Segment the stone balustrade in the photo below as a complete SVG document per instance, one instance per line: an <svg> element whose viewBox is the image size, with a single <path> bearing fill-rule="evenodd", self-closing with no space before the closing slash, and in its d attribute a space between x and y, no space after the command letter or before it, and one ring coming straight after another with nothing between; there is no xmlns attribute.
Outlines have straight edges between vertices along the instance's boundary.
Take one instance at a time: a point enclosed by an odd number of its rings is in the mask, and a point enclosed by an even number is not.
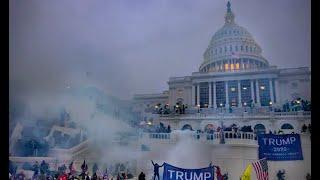
<svg viewBox="0 0 320 180"><path fill-rule="evenodd" d="M160 114L160 117L163 118L171 118L175 117L188 118L219 118L226 117L230 118L235 117L239 118L240 117L255 117L259 116L272 117L311 117L311 113L310 111L306 111L286 112L252 112L254 113L246 112L242 112L228 113L216 111L207 111L205 112L196 113L176 114Z"/></svg>
<svg viewBox="0 0 320 180"><path fill-rule="evenodd" d="M257 145L257 138L255 134L250 132L239 132L237 133L229 131L226 131L222 134L224 134L224 138L225 144L234 144L253 145ZM178 133L141 133L140 138L141 141L155 141L172 143L177 142L178 138ZM189 138L196 141L213 144L220 144L221 138L222 133L216 132L211 134L207 133L200 133L192 132L182 138ZM181 138L182 137L180 135L179 138Z"/></svg>

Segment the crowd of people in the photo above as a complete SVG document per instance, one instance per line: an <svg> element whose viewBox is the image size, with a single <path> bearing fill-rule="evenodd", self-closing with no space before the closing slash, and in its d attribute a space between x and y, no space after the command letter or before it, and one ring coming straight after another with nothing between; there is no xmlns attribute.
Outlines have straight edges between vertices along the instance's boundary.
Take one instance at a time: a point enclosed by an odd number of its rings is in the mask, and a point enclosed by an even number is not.
<svg viewBox="0 0 320 180"><path fill-rule="evenodd" d="M37 180L52 180L50 179L69 180L79 179L84 180L97 180L101 179L116 180L132 179L133 175L129 171L124 165L120 163L116 164L114 169L109 168L109 173L107 167L104 172L100 171L97 164L95 163L92 168L92 176L88 170L88 164L84 161L81 167L81 171L77 171L75 167L73 162L70 163L68 167L64 164L60 166L54 171L50 170L49 164L43 160L40 165L36 160L35 165L31 165L27 163L23 163L21 171L17 172L17 165L9 160L9 180L24 180L28 179ZM27 177L26 171L33 171L32 177Z"/></svg>
<svg viewBox="0 0 320 180"><path fill-rule="evenodd" d="M301 110L306 111L311 111L311 103L310 101L299 98L293 100L289 102L288 102L283 105L283 110L284 112L297 111Z"/></svg>
<svg viewBox="0 0 320 180"><path fill-rule="evenodd" d="M301 98L297 98L292 100L291 100L282 105L282 108L270 106L270 111L279 112L283 112L302 111L311 111L311 101L305 100ZM187 104L177 103L172 107L170 108L169 104L163 105L160 103L154 107L154 113L159 114L185 114L188 107L188 105ZM246 107L249 107L251 112L255 108L254 104L252 100L247 103ZM233 109L231 106L227 109L226 109L229 113L233 113ZM200 108L198 108L198 113L199 113L203 110ZM248 112L248 108L244 108L244 112Z"/></svg>
<svg viewBox="0 0 320 180"><path fill-rule="evenodd" d="M160 122L159 125L150 125L142 127L141 127L144 132L153 133L171 133L171 128L169 124L166 128L163 123Z"/></svg>
<svg viewBox="0 0 320 180"><path fill-rule="evenodd" d="M154 107L154 113L159 114L173 114L171 113L180 114L185 114L185 110L189 107L186 104L176 103L177 104L173 106L171 110L170 107L168 104L163 105L160 103L158 104Z"/></svg>

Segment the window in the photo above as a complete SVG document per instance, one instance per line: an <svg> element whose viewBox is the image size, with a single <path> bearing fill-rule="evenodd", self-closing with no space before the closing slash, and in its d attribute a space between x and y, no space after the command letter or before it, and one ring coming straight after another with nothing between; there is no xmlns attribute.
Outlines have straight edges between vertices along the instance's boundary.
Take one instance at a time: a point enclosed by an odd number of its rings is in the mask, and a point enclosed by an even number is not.
<svg viewBox="0 0 320 180"><path fill-rule="evenodd" d="M185 124L182 128L182 130L192 130L192 126L188 124Z"/></svg>
<svg viewBox="0 0 320 180"><path fill-rule="evenodd" d="M217 49L215 49L215 54L217 54Z"/></svg>
<svg viewBox="0 0 320 180"><path fill-rule="evenodd" d="M243 46L241 44L241 51L243 51Z"/></svg>
<svg viewBox="0 0 320 180"><path fill-rule="evenodd" d="M238 51L238 46L235 46L235 51Z"/></svg>
<svg viewBox="0 0 320 180"><path fill-rule="evenodd" d="M230 44L230 52L232 52L232 46Z"/></svg>
<svg viewBox="0 0 320 180"><path fill-rule="evenodd" d="M202 108L209 104L209 90L208 83L206 82L204 83L200 83L200 107Z"/></svg>
<svg viewBox="0 0 320 180"><path fill-rule="evenodd" d="M226 99L225 92L225 82L223 81L219 81L217 82L216 83L216 101L217 107L224 107L225 105L225 97Z"/></svg>
<svg viewBox="0 0 320 180"><path fill-rule="evenodd" d="M222 48L220 46L220 50L219 53L222 53Z"/></svg>
<svg viewBox="0 0 320 180"><path fill-rule="evenodd" d="M234 70L234 64L230 64L232 65L230 66L231 70Z"/></svg>
<svg viewBox="0 0 320 180"><path fill-rule="evenodd" d="M266 129L264 125L262 124L258 124L254 126L254 132L257 134L264 134L266 131Z"/></svg>
<svg viewBox="0 0 320 180"><path fill-rule="evenodd" d="M271 100L270 95L269 79L260 79L258 80L259 86L259 94L260 98L261 106L268 106L271 104L269 104Z"/></svg>
<svg viewBox="0 0 320 180"><path fill-rule="evenodd" d="M237 70L241 69L240 68L240 67L239 63L236 63L235 68Z"/></svg>
<svg viewBox="0 0 320 180"><path fill-rule="evenodd" d="M241 97L242 103L246 103L246 106L251 106L251 84L250 80L242 80L240 81L241 91Z"/></svg>
<svg viewBox="0 0 320 180"><path fill-rule="evenodd" d="M229 64L225 64L225 69L226 71L229 70Z"/></svg>
<svg viewBox="0 0 320 180"><path fill-rule="evenodd" d="M224 49L225 51L226 52L227 52L227 48L226 45Z"/></svg>
<svg viewBox="0 0 320 180"><path fill-rule="evenodd" d="M248 46L246 46L246 52L248 52Z"/></svg>
<svg viewBox="0 0 320 180"><path fill-rule="evenodd" d="M288 123L286 123L282 125L281 128L282 129L294 129L292 125Z"/></svg>
<svg viewBox="0 0 320 180"><path fill-rule="evenodd" d="M229 90L228 91L229 101L229 105L232 106L236 107L238 104L238 86L237 88L238 82L236 81L228 81L228 86Z"/></svg>

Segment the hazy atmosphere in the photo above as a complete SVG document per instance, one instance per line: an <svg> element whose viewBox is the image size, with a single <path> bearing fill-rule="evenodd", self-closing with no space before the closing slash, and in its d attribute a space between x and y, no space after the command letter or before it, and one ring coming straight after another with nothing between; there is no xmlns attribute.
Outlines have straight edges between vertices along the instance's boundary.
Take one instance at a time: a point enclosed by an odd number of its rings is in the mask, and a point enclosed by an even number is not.
<svg viewBox="0 0 320 180"><path fill-rule="evenodd" d="M63 1L59 0L51 1L32 0L26 1L10 0L10 97L25 97L54 94L68 87L92 85L104 90L108 94L124 99L131 99L134 93L156 93L167 89L167 82L170 76L185 76L197 71L203 59L203 54L213 34L223 26L227 0L202 0L198 1L190 0L139 0L133 1L127 0L97 1ZM266 1L242 0L240 1L231 1L236 23L246 28L253 36L262 49L262 54L271 64L281 68L292 67L311 66L310 57L310 16L311 6L309 0L272 0Z"/></svg>

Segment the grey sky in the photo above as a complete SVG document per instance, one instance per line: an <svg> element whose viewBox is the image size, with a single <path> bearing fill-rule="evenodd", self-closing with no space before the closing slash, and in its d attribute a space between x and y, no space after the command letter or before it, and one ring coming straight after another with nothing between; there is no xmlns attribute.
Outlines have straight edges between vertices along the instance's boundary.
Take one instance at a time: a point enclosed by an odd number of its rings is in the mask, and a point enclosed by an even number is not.
<svg viewBox="0 0 320 180"><path fill-rule="evenodd" d="M46 1L38 0L10 0L10 94L16 96L34 96L40 93L48 94L57 92L68 85L75 86L91 84L103 89L108 93L128 100L134 93L156 93L168 89L167 82L170 76L184 76L196 71L203 60L202 56L213 34L223 26L227 0L111 0L107 1L101 0L88 1L84 0L50 0ZM311 8L310 0L269 0L265 1L249 0L234 1L232 2L232 9L236 17L236 22L247 29L263 49L263 55L272 65L276 65L281 68L290 67L311 66L310 55L311 24L310 15ZM89 77L85 76L89 71Z"/></svg>

